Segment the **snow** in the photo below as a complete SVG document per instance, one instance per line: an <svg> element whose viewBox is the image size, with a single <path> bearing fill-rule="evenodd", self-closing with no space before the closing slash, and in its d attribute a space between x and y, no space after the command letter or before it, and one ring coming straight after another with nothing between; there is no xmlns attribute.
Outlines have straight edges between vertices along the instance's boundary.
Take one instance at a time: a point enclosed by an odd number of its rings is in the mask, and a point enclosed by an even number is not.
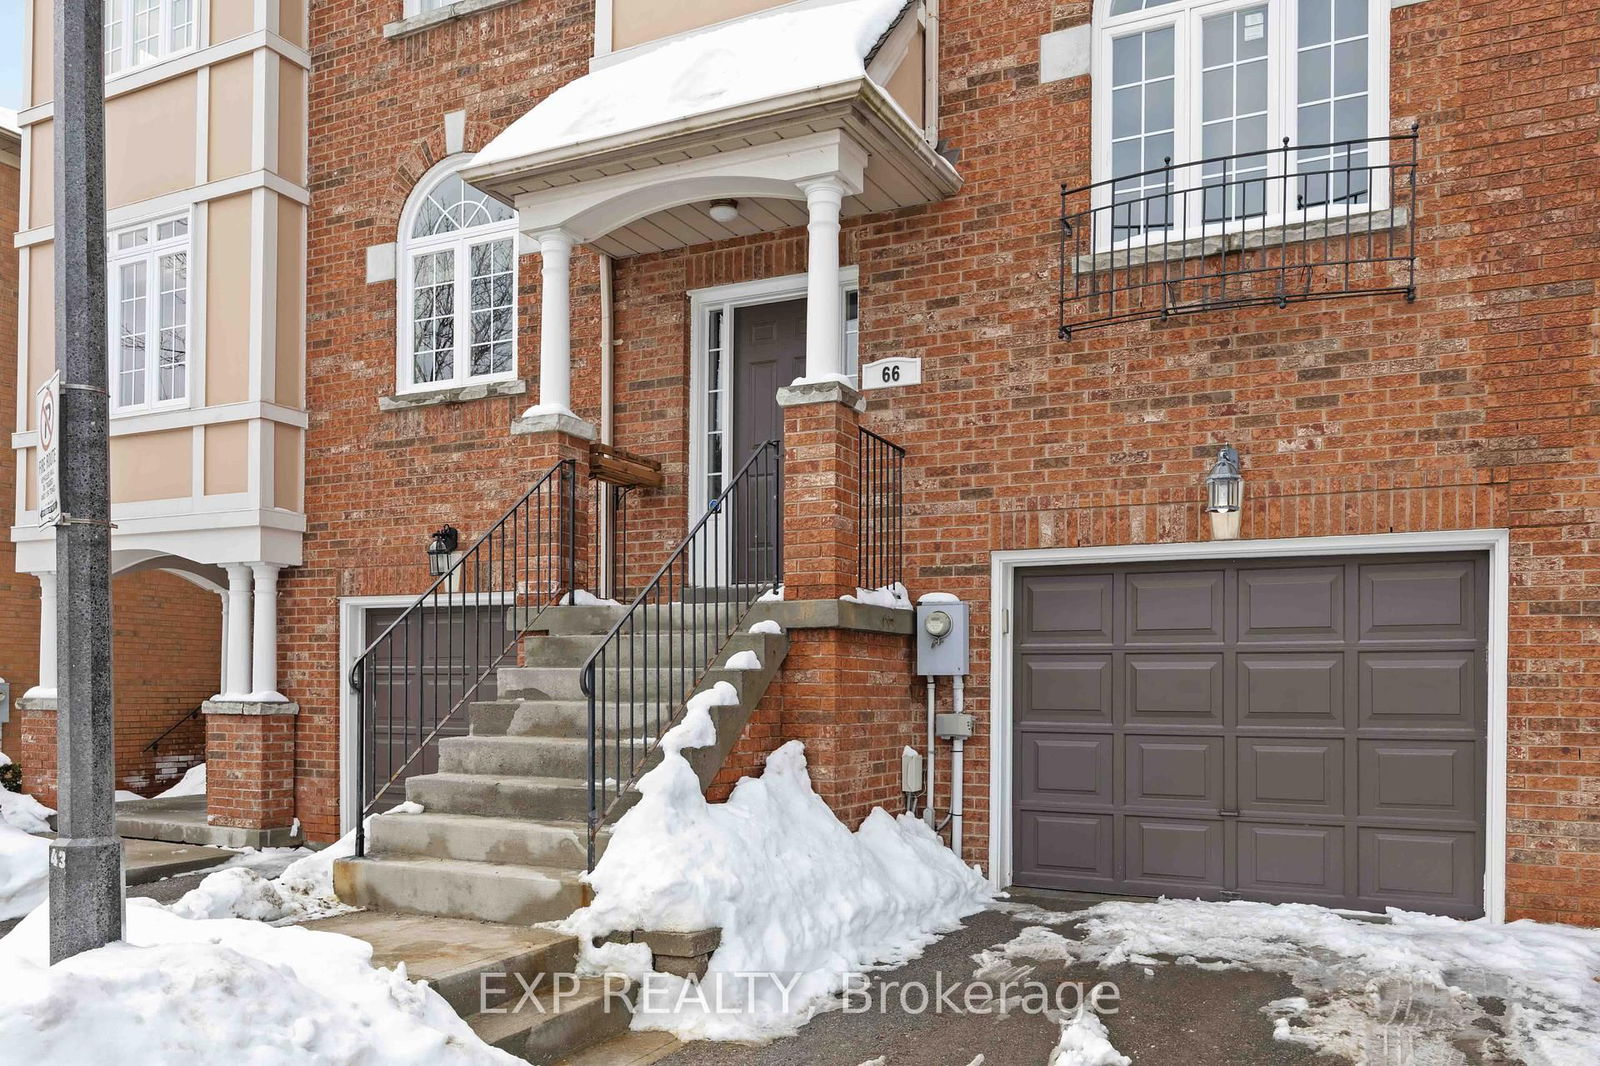
<svg viewBox="0 0 1600 1066"><path fill-rule="evenodd" d="M351 910L337 899L333 886L332 871L335 860L354 855L355 835L353 830L328 847L308 854L289 863L276 878L268 878L256 864L225 864L169 907L178 916L198 920L244 918L276 925L292 924ZM411 814L423 811L419 804L405 802L391 813Z"/></svg>
<svg viewBox="0 0 1600 1066"><path fill-rule="evenodd" d="M473 166L486 166L619 136L800 92L865 78L865 58L904 7L906 0L847 0L749 17L678 38L591 71L552 93L490 142L474 159Z"/></svg>
<svg viewBox="0 0 1600 1066"><path fill-rule="evenodd" d="M114 1061L121 1066L237 1066L325 1066L380 1063L390 1066L513 1066L521 1061L484 1045L435 991L406 979L404 968L373 968L370 946L353 938L301 928L278 928L241 920L190 921L146 899L128 900L125 940L48 967L48 914L38 909L0 942L0 968L9 978L0 985L0 1045L19 1060L71 1066Z"/></svg>
<svg viewBox="0 0 1600 1066"><path fill-rule="evenodd" d="M891 585L869 590L858 588L854 595L845 595L840 597L841 601L880 606L889 608L909 610L912 606L906 589L903 584L896 582Z"/></svg>
<svg viewBox="0 0 1600 1066"><path fill-rule="evenodd" d="M1108 1032L1098 1015L1088 1010L1079 1010L1070 1021L1064 1024L1059 1042L1049 1057L1047 1066L1130 1066L1132 1060L1119 1052L1110 1042Z"/></svg>
<svg viewBox="0 0 1600 1066"><path fill-rule="evenodd" d="M190 767L179 781L154 798L171 798L187 796L205 795L207 790L207 775L206 764L202 762Z"/></svg>
<svg viewBox="0 0 1600 1066"><path fill-rule="evenodd" d="M1163 959L1207 969L1240 967L1286 974L1304 995L1266 1005L1276 1037L1356 1060L1374 1027L1403 1029L1417 1061L1455 1062L1455 1043L1464 1037L1487 1038L1498 1056L1537 1066L1590 1066L1600 1058L1600 931L1522 921L1496 925L1390 910L1387 922L1365 921L1311 905L1161 900L1153 903L1108 902L1076 913L1054 915L1055 923L1079 925L1083 939L1064 943L1077 960L1106 966L1124 963L1161 965ZM1493 997L1507 1004L1503 1017L1489 1019L1478 997ZM1035 948L1045 938L1025 929L1027 944Z"/></svg>
<svg viewBox="0 0 1600 1066"><path fill-rule="evenodd" d="M764 592L758 597L757 602L782 602L785 598L785 587L780 583L776 588Z"/></svg>
<svg viewBox="0 0 1600 1066"><path fill-rule="evenodd" d="M51 831L48 819L56 813L53 809L48 808L26 793L15 793L0 787L0 823L24 833L45 833Z"/></svg>
<svg viewBox="0 0 1600 1066"><path fill-rule="evenodd" d="M600 597L587 590L579 589L571 593L564 595L559 602L562 605L591 606L605 606L614 607L623 606L620 602L614 599Z"/></svg>
<svg viewBox="0 0 1600 1066"><path fill-rule="evenodd" d="M48 884L48 839L37 835L50 832L49 817L57 813L25 793L16 793L0 787L0 921L18 918L30 912L46 899ZM12 760L0 751L0 765L8 765Z"/></svg>
<svg viewBox="0 0 1600 1066"><path fill-rule="evenodd" d="M762 663L754 651L748 650L743 650L735 653L724 664L724 669L739 671L756 671L762 669Z"/></svg>
<svg viewBox="0 0 1600 1066"><path fill-rule="evenodd" d="M782 635L784 631L782 626L774 620L768 619L757 622L748 628L748 632L752 634Z"/></svg>
<svg viewBox="0 0 1600 1066"><path fill-rule="evenodd" d="M118 803L143 800L145 797L138 793L127 790L117 789L114 793L114 802Z"/></svg>
<svg viewBox="0 0 1600 1066"><path fill-rule="evenodd" d="M801 743L792 741L768 756L763 777L740 780L725 804L707 804L697 778L680 752L715 741L711 707L737 699L732 686L722 683L690 700L685 718L662 739L663 762L639 780L640 800L616 825L609 845L589 878L596 900L561 924L590 943L618 930L692 931L715 927L723 932L720 946L710 961L703 1001L681 979L653 974L653 983L668 990L634 1014L633 1028L667 1030L683 1037L764 1041L791 1033L835 999L849 973L909 960L966 916L989 906L993 891L979 872L962 864L920 820L875 809L855 833L844 826L812 788ZM778 974L782 981L746 981L733 974ZM586 965L603 969L597 956L608 948L586 950ZM720 996L720 1010L706 1002Z"/></svg>
<svg viewBox="0 0 1600 1066"><path fill-rule="evenodd" d="M0 129L15 135L20 133L17 111L9 108L0 107Z"/></svg>
<svg viewBox="0 0 1600 1066"><path fill-rule="evenodd" d="M949 604L960 603L959 597L953 594L945 593L928 593L919 597L918 603L926 605Z"/></svg>

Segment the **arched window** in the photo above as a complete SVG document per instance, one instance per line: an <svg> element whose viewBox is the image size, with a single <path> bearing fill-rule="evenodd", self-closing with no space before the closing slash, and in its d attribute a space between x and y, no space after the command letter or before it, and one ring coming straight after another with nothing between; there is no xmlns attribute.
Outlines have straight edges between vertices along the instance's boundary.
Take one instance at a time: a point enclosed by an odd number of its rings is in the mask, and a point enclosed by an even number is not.
<svg viewBox="0 0 1600 1066"><path fill-rule="evenodd" d="M435 167L416 188L402 218L398 285L399 387L401 392L441 389L476 382L512 379L516 374L517 229L515 211L462 181L456 170L468 157L462 156Z"/></svg>

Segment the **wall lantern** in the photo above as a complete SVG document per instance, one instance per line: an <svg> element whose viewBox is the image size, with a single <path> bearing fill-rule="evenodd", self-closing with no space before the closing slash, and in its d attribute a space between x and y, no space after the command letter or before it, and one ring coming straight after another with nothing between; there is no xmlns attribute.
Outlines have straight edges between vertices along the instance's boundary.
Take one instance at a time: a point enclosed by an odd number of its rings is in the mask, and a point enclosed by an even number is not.
<svg viewBox="0 0 1600 1066"><path fill-rule="evenodd" d="M440 577L448 573L459 559L459 532L452 526L446 525L432 535L427 551L430 576Z"/></svg>
<svg viewBox="0 0 1600 1066"><path fill-rule="evenodd" d="M1223 445L1206 480L1207 498L1205 510L1211 517L1212 538L1216 540L1234 540L1240 537L1243 480L1240 470L1240 455L1232 446Z"/></svg>
<svg viewBox="0 0 1600 1066"><path fill-rule="evenodd" d="M731 224L739 218L739 205L736 199L719 199L711 202L709 206L708 215L715 221L722 224Z"/></svg>

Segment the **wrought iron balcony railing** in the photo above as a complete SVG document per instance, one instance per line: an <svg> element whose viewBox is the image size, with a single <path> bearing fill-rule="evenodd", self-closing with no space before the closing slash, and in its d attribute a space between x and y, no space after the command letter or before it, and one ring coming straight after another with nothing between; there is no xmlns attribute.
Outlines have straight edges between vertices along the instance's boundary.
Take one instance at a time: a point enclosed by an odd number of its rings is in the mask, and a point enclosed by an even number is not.
<svg viewBox="0 0 1600 1066"><path fill-rule="evenodd" d="M1418 129L1405 134L1300 146L1285 140L1280 148L1180 163L1165 160L1159 167L1061 191L1059 301L1059 335L1114 323L1163 318L1202 311L1389 292L1415 299L1417 159Z"/></svg>

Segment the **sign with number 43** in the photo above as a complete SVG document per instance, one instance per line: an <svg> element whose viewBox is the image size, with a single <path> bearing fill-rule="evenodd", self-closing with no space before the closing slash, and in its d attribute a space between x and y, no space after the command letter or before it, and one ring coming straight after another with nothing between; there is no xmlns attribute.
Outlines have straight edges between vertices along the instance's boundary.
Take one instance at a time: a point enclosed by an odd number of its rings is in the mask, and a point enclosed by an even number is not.
<svg viewBox="0 0 1600 1066"><path fill-rule="evenodd" d="M922 367L920 358L895 357L879 360L862 366L860 378L863 391L920 384L922 380Z"/></svg>

